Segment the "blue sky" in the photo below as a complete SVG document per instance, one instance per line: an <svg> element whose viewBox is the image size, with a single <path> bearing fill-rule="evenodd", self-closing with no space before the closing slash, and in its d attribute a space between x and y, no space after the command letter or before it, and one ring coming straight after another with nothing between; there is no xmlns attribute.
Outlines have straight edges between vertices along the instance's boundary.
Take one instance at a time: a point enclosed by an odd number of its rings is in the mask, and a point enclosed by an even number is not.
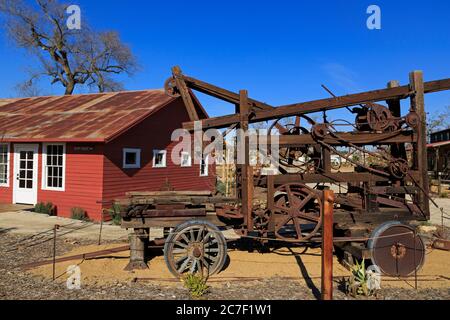
<svg viewBox="0 0 450 320"><path fill-rule="evenodd" d="M232 90L248 89L251 97L275 105L279 105L329 97L320 85L325 84L339 95L361 91L383 88L389 80L398 80L403 84L408 84L408 73L416 69L423 70L426 81L450 77L450 2L445 0L439 1L375 1L353 0L331 1L158 1L132 0L124 1L102 0L80 0L74 2L81 6L83 19L97 30L118 29L124 42L128 43L139 60L142 70L131 79L125 79L125 88L132 90L162 87L166 78L170 77L170 67L179 64L186 74ZM0 61L2 75L0 79L0 97L16 96L15 85L26 78L26 70L32 61L23 50L13 48L1 31L0 38ZM366 8L372 4L380 5L382 12L382 29L370 31L366 26ZM427 110L432 114L450 103L450 92L427 95ZM201 98L209 113L215 115L232 113L233 107L216 100ZM47 94L61 94L60 87L43 87L43 92Z"/></svg>

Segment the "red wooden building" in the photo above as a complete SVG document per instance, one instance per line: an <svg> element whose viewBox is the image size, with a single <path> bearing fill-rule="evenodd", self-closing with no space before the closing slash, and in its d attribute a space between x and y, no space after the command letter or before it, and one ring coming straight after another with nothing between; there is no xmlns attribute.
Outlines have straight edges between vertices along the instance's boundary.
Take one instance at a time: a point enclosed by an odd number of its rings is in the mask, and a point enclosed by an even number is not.
<svg viewBox="0 0 450 320"><path fill-rule="evenodd" d="M171 158L171 152L176 143L171 141L172 132L190 119L181 98L171 98L161 90L143 91L52 97L43 97L0 100L0 203L35 204L39 202L53 202L59 216L70 217L72 208L77 207L83 208L91 219L99 221L104 204L100 204L121 197L128 191L159 191L169 186L175 190L215 190L214 166L195 164L186 153L183 164L175 165ZM199 116L204 119L207 115L197 99L193 96Z"/></svg>

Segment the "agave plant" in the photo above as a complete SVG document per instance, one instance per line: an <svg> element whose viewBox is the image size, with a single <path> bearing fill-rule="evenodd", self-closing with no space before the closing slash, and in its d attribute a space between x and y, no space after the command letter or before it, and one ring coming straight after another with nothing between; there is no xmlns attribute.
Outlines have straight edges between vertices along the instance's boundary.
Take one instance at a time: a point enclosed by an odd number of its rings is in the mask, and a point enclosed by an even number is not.
<svg viewBox="0 0 450 320"><path fill-rule="evenodd" d="M366 272L365 262L364 258L360 264L357 260L355 265L351 269L351 275L346 284L346 289L349 294L355 297L363 295L364 296L369 296L374 293L373 286L370 285L371 281L371 273Z"/></svg>

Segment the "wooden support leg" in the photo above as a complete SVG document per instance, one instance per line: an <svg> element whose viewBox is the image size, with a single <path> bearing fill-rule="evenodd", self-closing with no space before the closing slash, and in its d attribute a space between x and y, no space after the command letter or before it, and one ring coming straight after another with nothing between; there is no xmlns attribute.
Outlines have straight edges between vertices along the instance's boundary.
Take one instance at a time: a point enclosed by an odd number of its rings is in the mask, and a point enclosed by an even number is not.
<svg viewBox="0 0 450 320"><path fill-rule="evenodd" d="M145 229L135 229L135 232L131 235L130 240L130 261L125 270L128 271L143 269L149 269L145 261L145 252L148 242L148 234Z"/></svg>
<svg viewBox="0 0 450 320"><path fill-rule="evenodd" d="M254 189L253 182L253 170L250 164L250 151L249 138L248 134L244 134L246 135L240 139L244 139L244 150L239 150L239 152L244 152L244 164L240 164L241 167L242 191L241 195L242 199L242 212L244 216L244 224L247 228L247 230L252 231L253 229L252 211L253 209L253 193ZM239 109L241 117L239 127L245 133L247 133L249 128L249 112L250 112L248 104L248 92L245 90L240 90L240 104Z"/></svg>
<svg viewBox="0 0 450 320"><path fill-rule="evenodd" d="M323 218L322 227L323 231L322 232L322 300L333 300L333 215L334 195L333 191L329 190L325 190L323 195L324 199L324 209L322 220Z"/></svg>
<svg viewBox="0 0 450 320"><path fill-rule="evenodd" d="M430 216L429 199L428 197L429 191L428 164L427 153L427 131L426 116L424 102L424 90L423 73L420 71L415 71L410 73L410 88L414 93L411 99L411 110L416 111L420 118L420 123L417 134L417 143L414 144L414 153L415 162L414 160L415 167L420 173L419 181L420 187L425 191L419 193L418 199L419 205L429 220Z"/></svg>

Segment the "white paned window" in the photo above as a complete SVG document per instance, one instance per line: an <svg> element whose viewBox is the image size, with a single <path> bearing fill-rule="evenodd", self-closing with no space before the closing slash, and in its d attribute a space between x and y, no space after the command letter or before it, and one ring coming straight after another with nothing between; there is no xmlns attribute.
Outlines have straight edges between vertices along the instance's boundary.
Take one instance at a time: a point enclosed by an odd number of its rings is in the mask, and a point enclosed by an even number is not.
<svg viewBox="0 0 450 320"><path fill-rule="evenodd" d="M166 161L167 151L163 150L154 150L153 153L153 167L156 168L165 168L167 164Z"/></svg>
<svg viewBox="0 0 450 320"><path fill-rule="evenodd" d="M66 151L65 144L43 144L43 189L47 190L64 191L65 187L65 159Z"/></svg>
<svg viewBox="0 0 450 320"><path fill-rule="evenodd" d="M203 158L200 165L200 175L201 177L205 177L209 175L208 169L209 157L210 156L207 156Z"/></svg>
<svg viewBox="0 0 450 320"><path fill-rule="evenodd" d="M192 165L192 160L190 154L191 153L186 152L182 152L181 155L181 167L191 167Z"/></svg>
<svg viewBox="0 0 450 320"><path fill-rule="evenodd" d="M134 149L127 148L123 149L123 168L126 169L136 169L141 167L141 149Z"/></svg>
<svg viewBox="0 0 450 320"><path fill-rule="evenodd" d="M9 167L10 169L9 162L9 144L0 144L0 186L7 187L9 186Z"/></svg>

